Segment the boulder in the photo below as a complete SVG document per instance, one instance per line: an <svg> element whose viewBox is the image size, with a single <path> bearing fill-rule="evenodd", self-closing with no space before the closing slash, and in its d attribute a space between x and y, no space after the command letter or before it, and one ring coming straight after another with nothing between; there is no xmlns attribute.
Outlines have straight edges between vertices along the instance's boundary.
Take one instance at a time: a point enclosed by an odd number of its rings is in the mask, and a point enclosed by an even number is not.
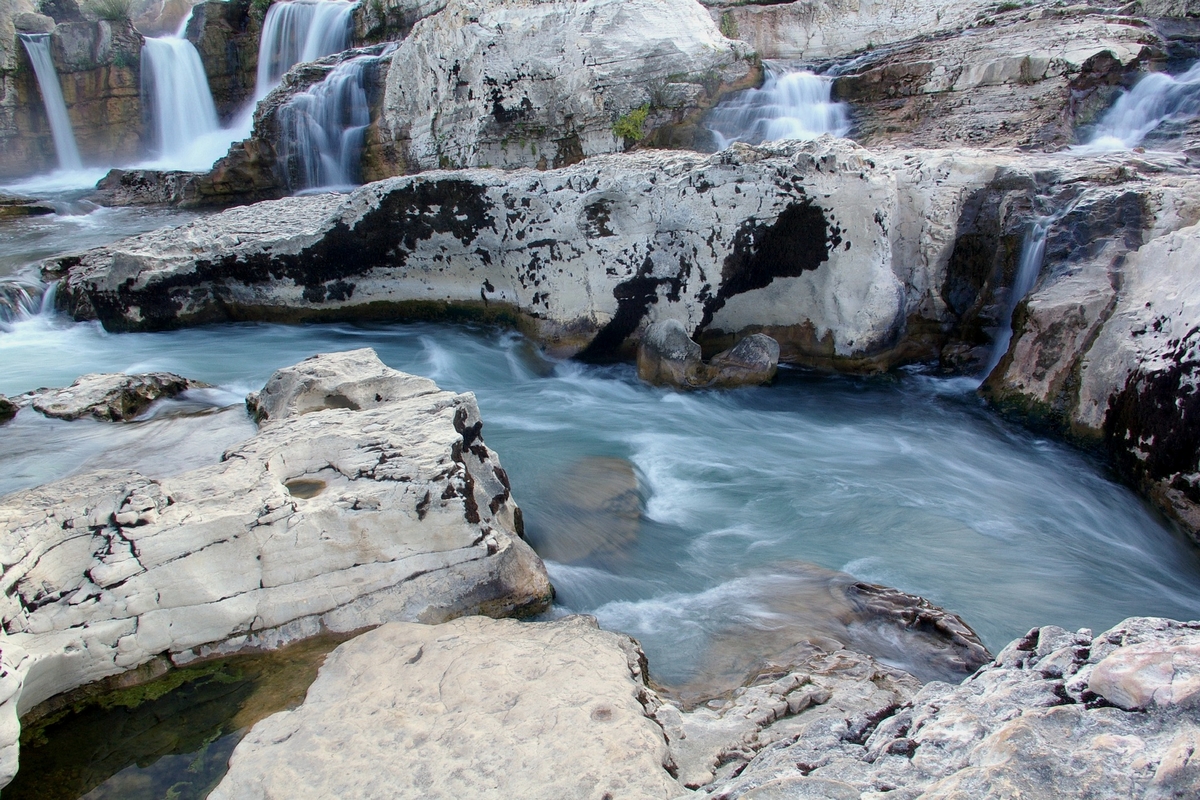
<svg viewBox="0 0 1200 800"><path fill-rule="evenodd" d="M40 390L31 396L30 401L33 408L48 417L69 420L87 417L105 421L128 421L137 417L159 399L174 397L190 389L208 387L204 383L190 380L171 373L147 373L134 375L116 374L90 374L82 376L65 389Z"/></svg>
<svg viewBox="0 0 1200 800"><path fill-rule="evenodd" d="M671 760L662 730L650 717L658 701L645 684L644 657L631 638L597 629L593 619L574 617L547 623L520 623L473 617L433 626L393 622L341 645L327 659L302 706L259 722L232 753L229 773L209 796L213 800L252 800L285 795L298 798L422 797L427 798L663 798L676 798L684 789L670 776Z"/></svg>
<svg viewBox="0 0 1200 800"><path fill-rule="evenodd" d="M13 24L17 32L35 34L52 32L56 24L53 18L46 15L28 12L24 12L14 15Z"/></svg>
<svg viewBox="0 0 1200 800"><path fill-rule="evenodd" d="M24 197L0 193L0 219L31 216L43 216L55 213L55 208L51 203Z"/></svg>
<svg viewBox="0 0 1200 800"><path fill-rule="evenodd" d="M594 0L583 10L573 2L500 0L481 6L468 0L449 0L443 10L418 22L392 55L382 120L411 169L491 165L498 167L561 167L596 154L618 152L662 127L683 123L716 101L723 89L752 82L757 72L749 50L723 37L713 21L695 0Z"/></svg>
<svg viewBox="0 0 1200 800"><path fill-rule="evenodd" d="M438 622L465 614L507 615L539 612L547 606L552 592L542 563L520 537L520 514L497 456L485 446L474 396L440 391L432 381L390 370L368 350L314 357L277 373L257 401L271 410L256 436L228 450L220 463L155 480L131 471L93 471L0 499L4 631L0 647L20 686L13 701L1 706L0 732L15 728L15 718L49 697L164 656L179 664L200 657L275 646L327 630L351 631L395 620ZM322 409L312 405L315 397L331 398ZM362 398L358 409L337 398Z"/></svg>
<svg viewBox="0 0 1200 800"><path fill-rule="evenodd" d="M11 420L17 414L19 407L14 403L10 401L7 397L0 395L0 425Z"/></svg>
<svg viewBox="0 0 1200 800"><path fill-rule="evenodd" d="M728 388L769 383L777 372L780 349L777 341L759 332L743 338L733 347L714 356L708 364L701 361L701 347L689 338L681 323L672 318L648 326L638 346L637 361L639 378L649 383L684 389L713 388Z"/></svg>

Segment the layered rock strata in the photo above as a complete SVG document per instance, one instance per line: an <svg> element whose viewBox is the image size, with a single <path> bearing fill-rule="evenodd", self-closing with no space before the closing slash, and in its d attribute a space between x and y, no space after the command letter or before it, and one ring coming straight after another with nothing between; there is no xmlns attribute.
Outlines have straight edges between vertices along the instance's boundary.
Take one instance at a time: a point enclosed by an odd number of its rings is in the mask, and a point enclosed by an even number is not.
<svg viewBox="0 0 1200 800"><path fill-rule="evenodd" d="M722 701L687 712L662 701L645 683L646 663L635 643L621 635L600 632L579 617L535 625L468 618L433 627L391 624L346 643L330 656L302 707L263 720L238 746L214 798L264 798L282 790L306 796L374 797L377 786L408 787L426 797L565 797L850 798L1035 797L1158 798L1194 796L1200 788L1200 766L1195 757L1200 731L1194 716L1200 673L1200 625L1136 617L1098 636L1045 626L1012 643L991 663L957 686L936 681L925 686L852 650L818 651Z"/></svg>
<svg viewBox="0 0 1200 800"><path fill-rule="evenodd" d="M0 733L14 733L18 716L51 696L163 657L180 664L202 656L268 647L326 630L350 631L394 620L442 621L463 614L535 614L547 605L551 591L543 565L520 537L521 521L504 471L480 435L482 425L473 396L440 391L433 382L388 369L369 349L313 358L276 373L251 404L261 421L258 435L226 452L221 463L156 480L127 470L88 473L8 496L0 504L4 594L1 690L14 689L1 706Z"/></svg>

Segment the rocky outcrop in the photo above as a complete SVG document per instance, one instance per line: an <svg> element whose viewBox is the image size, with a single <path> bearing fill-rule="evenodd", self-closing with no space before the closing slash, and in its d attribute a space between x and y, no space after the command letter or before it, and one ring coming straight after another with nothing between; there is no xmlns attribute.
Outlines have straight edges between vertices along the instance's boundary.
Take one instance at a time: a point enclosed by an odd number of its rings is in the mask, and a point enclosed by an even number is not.
<svg viewBox="0 0 1200 800"><path fill-rule="evenodd" d="M73 420L88 417L104 421L128 421L137 417L159 399L174 397L190 389L207 387L204 383L190 380L171 373L146 373L133 375L115 374L90 374L80 377L67 388L44 390L33 393L28 399L33 408L48 417L67 420Z"/></svg>
<svg viewBox="0 0 1200 800"><path fill-rule="evenodd" d="M691 340L679 320L669 319L648 326L638 346L637 365L639 378L649 383L683 389L722 388L763 384L772 380L777 370L779 355L779 343L764 334L752 334L742 339L732 348L718 354L707 364L702 361L700 345Z"/></svg>
<svg viewBox="0 0 1200 800"><path fill-rule="evenodd" d="M29 198L0 193L0 219L31 216L42 216L55 213L55 207L50 203Z"/></svg>
<svg viewBox="0 0 1200 800"><path fill-rule="evenodd" d="M931 682L905 702L864 701L855 712L817 710L790 717L790 698L803 692L808 670L781 679L767 689L775 702L729 703L724 710L695 712L689 737L695 740L699 724L739 732L752 746L727 753L734 759L721 769L738 775L703 788L705 797L726 799L790 797L853 798L876 791L897 798L1014 797L1168 798L1194 796L1200 789L1200 765L1194 755L1200 736L1194 713L1200 663L1200 625L1136 617L1098 636L1051 627L1037 629L1005 648L993 662L959 685ZM759 731L744 723L747 705L776 709ZM756 735L767 745L748 759ZM813 679L814 689L838 695ZM684 775L690 762L678 758ZM856 686L873 690L874 682Z"/></svg>
<svg viewBox="0 0 1200 800"><path fill-rule="evenodd" d="M369 349L313 358L277 373L253 402L263 419L257 436L227 451L220 463L155 480L131 471L96 471L6 496L0 504L4 593L2 651L21 685L15 701L8 703L0 732L15 729L15 715L58 693L163 657L181 664L197 657L272 646L327 630L350 631L397 619L438 622L464 614L506 615L538 612L548 604L551 588L540 560L520 538L520 515L497 457L484 445L475 397L440 391L433 382L388 369Z"/></svg>
<svg viewBox="0 0 1200 800"><path fill-rule="evenodd" d="M258 49L264 15L263 5L243 0L206 0L194 5L185 35L196 47L205 69L213 99L222 120L228 122L252 100L255 92Z"/></svg>
<svg viewBox="0 0 1200 800"><path fill-rule="evenodd" d="M62 14L51 35L51 53L80 152L85 162L110 163L134 158L141 153L144 125L140 97L140 56L143 39L129 22L89 21L63 21L74 17ZM0 61L0 81L5 85L0 103L0 178L27 175L57 167L57 158L33 68L24 50L13 40L15 44L9 56L11 71L6 72Z"/></svg>
<svg viewBox="0 0 1200 800"><path fill-rule="evenodd" d="M342 645L328 657L302 706L259 722L238 746L230 760L230 771L209 798L248 800L286 795L299 798L360 798L376 796L383 785L388 795L436 798L674 798L684 790L670 775L671 760L661 728L648 717L658 703L645 685L644 656L629 637L598 630L592 619L576 617L550 623L519 623L470 618L435 626L392 623Z"/></svg>
<svg viewBox="0 0 1200 800"><path fill-rule="evenodd" d="M378 2L360 3L354 11L354 25L353 42L360 44L372 44L387 41L398 41L406 37L420 20L440 12L447 4L446 0L378 0Z"/></svg>
<svg viewBox="0 0 1200 800"><path fill-rule="evenodd" d="M17 35L16 20L21 17L35 15L37 10L33 0L11 0L0 5L0 178L21 174L30 167L48 162L39 142L30 141L26 134L29 123L29 113L27 109L32 71Z"/></svg>
<svg viewBox="0 0 1200 800"><path fill-rule="evenodd" d="M1194 254L1200 242L1200 208L1178 196L1140 197L1113 193L1107 197L1087 198L1057 227L1058 235L1047 243L1050 273L1017 311L1011 348L983 387L986 395L1000 407L1056 428L1086 443L1102 443L1117 466L1200 541L1200 347L1196 324L1200 316L1200 274ZM1095 229L1109 228L1108 237L1097 237L1089 250L1077 252L1071 223L1076 215L1090 219ZM1156 237L1154 228L1188 225ZM1057 259L1055 246L1076 256Z"/></svg>
<svg viewBox="0 0 1200 800"><path fill-rule="evenodd" d="M957 218L968 192L992 179L1005 156L940 152L921 159L867 152L844 140L750 148L741 144L715 156L662 152L594 158L572 168L542 173L485 171L435 172L368 185L345 197L326 195L290 198L204 218L176 231L160 231L59 261L52 268L67 277L59 297L77 318L98 318L112 330L155 329L228 319L419 318L451 313L514 321L559 351L600 359L629 353L645 325L664 318L681 319L701 343L734 334L766 333L781 344L781 361L847 369L875 369L936 351L910 317L946 321L940 291L956 231L944 221Z"/></svg>
<svg viewBox="0 0 1200 800"><path fill-rule="evenodd" d="M384 122L406 161L414 169L481 166L558 168L592 155L615 152L665 126L683 123L711 104L722 90L754 79L755 66L749 51L724 38L700 5L692 0L598 0L582 8L575 3L504 0L484 5L451 0L441 12L418 23L394 53L388 80Z"/></svg>
<svg viewBox="0 0 1200 800"><path fill-rule="evenodd" d="M1012 643L992 662L959 685L935 682L924 685L859 653L834 647L811 653L771 676L763 676L728 699L688 711L664 702L645 686L646 663L633 641L576 617L549 623L521 624L472 618L437 626L388 625L342 645L327 660L302 707L263 720L235 749L229 773L211 797L266 798L282 787L301 796L369 797L382 778L395 791L430 797L589 797L828 798L1042 797L1157 798L1193 796L1200 788L1200 770L1194 754L1200 735L1193 713L1200 684L1200 625L1136 617L1098 636L1045 626ZM389 758L398 747L414 754L412 761Z"/></svg>
<svg viewBox="0 0 1200 800"><path fill-rule="evenodd" d="M1166 55L1166 41L1141 19L1097 13L1063 12L1050 9L1028 10L1010 3L1014 8L989 17L986 25L947 36L912 41L863 56L834 81L834 96L852 104L855 124L854 139L869 145L889 142L905 146L936 147L952 143L976 146L1017 146L1040 149L1057 149L1076 142L1076 128L1094 121L1124 85L1132 83L1137 71Z"/></svg>
<svg viewBox="0 0 1200 800"><path fill-rule="evenodd" d="M878 0L868 3L857 0L797 0L793 2L702 0L726 36L746 42L764 59L813 60L835 59L939 32L962 29L985 17L997 7L994 2L938 0L916 4L898 0Z"/></svg>

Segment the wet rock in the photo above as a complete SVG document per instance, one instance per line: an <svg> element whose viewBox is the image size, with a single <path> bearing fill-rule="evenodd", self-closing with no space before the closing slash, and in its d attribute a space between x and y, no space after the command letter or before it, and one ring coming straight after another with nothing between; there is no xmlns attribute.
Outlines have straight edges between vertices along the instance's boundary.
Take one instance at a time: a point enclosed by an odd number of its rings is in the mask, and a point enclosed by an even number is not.
<svg viewBox="0 0 1200 800"><path fill-rule="evenodd" d="M303 386L305 391L270 392L278 401L256 436L228 450L220 463L156 480L130 471L96 471L6 496L0 503L0 548L3 552L3 634L0 641L6 664L13 663L21 688L8 713L23 713L45 699L88 682L127 671L163 654L179 664L201 657L275 646L330 630L347 632L397 619L438 622L465 614L507 615L538 612L547 606L551 591L543 564L517 534L518 510L497 457L484 444L475 397L436 391L429 381L368 363L370 350L312 358L294 369L313 381L276 379L272 387ZM302 413L306 396L347 392L368 371L381 400L355 411L344 403ZM0 719L0 732L15 727L15 715Z"/></svg>
<svg viewBox="0 0 1200 800"><path fill-rule="evenodd" d="M11 195L0 193L0 219L15 217L36 216L42 216L56 213L53 205L47 202Z"/></svg>
<svg viewBox="0 0 1200 800"><path fill-rule="evenodd" d="M625 459L606 457L589 457L570 464L556 480L549 492L550 507L543 512L539 525L528 529L528 540L542 558L562 563L593 561L608 564L621 559L636 542L639 534L642 508L638 479L632 464Z"/></svg>
<svg viewBox="0 0 1200 800"><path fill-rule="evenodd" d="M639 344L637 355L638 378L651 384L684 387L694 386L702 380L700 373L702 368L701 347L691 339L681 323L674 319L667 319L648 326Z"/></svg>
<svg viewBox="0 0 1200 800"><path fill-rule="evenodd" d="M1127 712L1114 708L1090 689L1092 685L1108 687L1117 671L1145 687L1144 678L1165 673L1146 666L1182 658L1181 688L1190 682L1199 632L1195 623L1133 618L1094 639L1088 631L1072 633L1051 627L1037 629L1006 647L994 661L957 687L934 681L914 693L893 682L894 702L884 705L865 703L831 715L820 706L758 724L748 724L745 710L753 701L733 701L716 710L700 709L680 721L681 730L694 729L683 742L671 741L682 775L695 763L699 780L720 760L693 758L684 743L712 736L704 752L715 752L720 730L739 735L731 749L737 760L717 770L717 778L701 791L709 798L752 798L821 785L860 793L922 798L1039 796L1117 798L1193 797L1200 788L1200 775L1190 749L1200 733L1189 706L1150 703L1144 711ZM745 691L742 697L785 696L791 685L803 686L812 668Z"/></svg>
<svg viewBox="0 0 1200 800"><path fill-rule="evenodd" d="M32 407L46 416L59 419L71 420L89 417L105 421L127 421L136 418L157 400L176 396L190 389L208 387L205 383L190 380L171 373L146 373L133 375L119 374L90 374L82 376L65 389L40 390L29 397Z"/></svg>
<svg viewBox="0 0 1200 800"><path fill-rule="evenodd" d="M466 0L450 0L441 12L419 21L393 55L384 104L384 123L412 169L471 166L558 168L597 154L619 152L662 127L683 122L711 104L722 90L754 76L749 50L723 37L703 8L691 0L596 0L582 16L572 2L495 2L482 7Z"/></svg>
<svg viewBox="0 0 1200 800"><path fill-rule="evenodd" d="M738 580L735 605L723 610L721 617L735 621L711 633L700 668L684 683L669 687L669 695L687 707L727 696L741 685L788 673L796 665L818 653L847 649L866 654L924 680L962 680L992 658L972 629L961 619L919 597L888 588L859 582L849 575L798 561L746 576Z"/></svg>
<svg viewBox="0 0 1200 800"><path fill-rule="evenodd" d="M195 46L203 64L215 105L222 121L228 123L255 94L258 48L267 4L206 0L194 5L185 35Z"/></svg>
<svg viewBox="0 0 1200 800"><path fill-rule="evenodd" d="M11 420L17 413L20 408L5 396L0 395L0 425Z"/></svg>
<svg viewBox="0 0 1200 800"><path fill-rule="evenodd" d="M662 730L650 717L658 702L644 684L643 656L629 637L598 630L592 619L575 617L548 623L516 623L474 617L434 626L391 623L342 645L329 656L301 706L259 722L233 752L229 773L209 798L249 800L276 796L362 798L377 796L381 784L389 795L437 798L676 798L683 790L667 770L672 766ZM408 756L395 758L400 747Z"/></svg>
<svg viewBox="0 0 1200 800"><path fill-rule="evenodd" d="M672 318L648 326L638 346L637 361L639 378L649 383L683 389L706 388L729 388L767 383L775 377L779 358L779 343L765 334L752 334L742 339L732 348L715 355L708 364L702 362L700 345L691 340L680 322Z"/></svg>

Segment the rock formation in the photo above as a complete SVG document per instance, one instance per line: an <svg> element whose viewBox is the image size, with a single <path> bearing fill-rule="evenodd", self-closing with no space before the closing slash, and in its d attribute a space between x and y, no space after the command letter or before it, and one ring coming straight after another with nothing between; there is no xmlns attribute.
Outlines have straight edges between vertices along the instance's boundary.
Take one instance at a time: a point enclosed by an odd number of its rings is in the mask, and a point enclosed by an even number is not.
<svg viewBox="0 0 1200 800"><path fill-rule="evenodd" d="M156 400L176 396L190 389L208 386L170 373L148 373L133 375L111 374L91 374L82 376L66 388L40 391L31 394L27 399L33 408L48 417L69 420L88 417L104 421L127 421L136 418Z"/></svg>
<svg viewBox="0 0 1200 800"><path fill-rule="evenodd" d="M224 0L206 0L195 5L185 33L187 38L195 45L205 69L213 99L222 120L227 122L244 108L245 104L253 99L256 86L256 72L263 13L253 2L228 2Z"/></svg>
<svg viewBox="0 0 1200 800"><path fill-rule="evenodd" d="M221 463L155 481L128 470L88 473L8 496L0 502L5 587L0 694L16 685L7 702L0 695L0 734L16 732L16 716L51 696L165 656L179 664L201 656L271 646L326 630L349 631L396 620L442 621L463 614L508 615L541 611L552 592L541 562L520 538L521 517L496 456L484 445L474 396L440 391L433 382L390 370L369 349L313 358L277 373L250 403L262 421L258 435L226 452Z"/></svg>
<svg viewBox="0 0 1200 800"><path fill-rule="evenodd" d="M680 322L672 318L648 326L638 346L637 357L638 374L641 379L652 384L685 389L710 388L729 388L767 383L775 376L779 358L779 343L765 334L752 334L740 340L735 346L716 355L706 364L701 360L701 346L691 340Z"/></svg>
<svg viewBox="0 0 1200 800"><path fill-rule="evenodd" d="M380 782L429 797L567 797L850 798L881 795L903 798L1042 796L1116 798L1187 797L1200 790L1200 768L1194 755L1200 736L1193 714L1200 684L1200 627L1161 619L1133 618L1098 636L1048 627L1033 630L960 685L934 682L922 687L910 677L846 649L817 652L721 701L688 712L663 702L645 684L645 658L627 636L599 632L580 617L533 625L468 618L435 627L390 624L344 644L330 656L302 706L263 720L234 751L231 768L212 798L267 798L283 788L299 797L371 797ZM400 749L414 758L394 758Z"/></svg>
<svg viewBox="0 0 1200 800"><path fill-rule="evenodd" d="M550 623L516 623L475 617L435 626L391 623L343 644L329 656L302 706L260 722L234 751L228 775L210 796L211 800L252 800L285 794L299 798L354 797L391 796L558 799L563 798L674 798L684 790L669 774L670 758L661 728L649 717L658 703L645 685L644 656L630 638L596 629L593 619L576 617Z"/></svg>

